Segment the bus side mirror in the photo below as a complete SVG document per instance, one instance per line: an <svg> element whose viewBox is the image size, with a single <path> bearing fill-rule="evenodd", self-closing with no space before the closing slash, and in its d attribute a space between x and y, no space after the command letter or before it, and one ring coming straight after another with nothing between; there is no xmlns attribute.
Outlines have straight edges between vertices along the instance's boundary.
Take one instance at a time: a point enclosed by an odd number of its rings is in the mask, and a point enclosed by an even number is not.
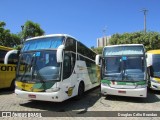
<svg viewBox="0 0 160 120"><path fill-rule="evenodd" d="M95 61L96 65L100 65L100 55L96 55Z"/></svg>
<svg viewBox="0 0 160 120"><path fill-rule="evenodd" d="M148 72L149 76L153 77L153 67L151 66L148 67Z"/></svg>
<svg viewBox="0 0 160 120"><path fill-rule="evenodd" d="M8 64L8 59L11 54L18 54L18 50L12 50L8 52L7 53L5 56L4 60L4 64Z"/></svg>
<svg viewBox="0 0 160 120"><path fill-rule="evenodd" d="M65 45L60 45L57 50L56 57L57 55L57 62L59 63L63 62L63 51L65 47L63 46Z"/></svg>

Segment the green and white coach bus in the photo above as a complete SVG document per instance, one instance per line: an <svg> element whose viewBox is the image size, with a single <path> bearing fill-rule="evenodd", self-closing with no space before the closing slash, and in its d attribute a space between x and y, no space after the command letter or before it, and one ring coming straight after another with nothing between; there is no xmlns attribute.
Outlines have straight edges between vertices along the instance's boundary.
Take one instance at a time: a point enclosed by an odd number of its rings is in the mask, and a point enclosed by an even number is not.
<svg viewBox="0 0 160 120"><path fill-rule="evenodd" d="M21 98L25 98L34 100L51 101L56 102L60 102L75 96L81 97L85 91L90 90L90 89L100 85L100 67L95 64L96 53L91 50L84 45L73 37L69 35L63 34L53 34L51 35L46 35L44 36L31 38L26 40L20 52L19 57L19 61L17 69L16 83L16 87L15 92L17 96ZM7 56L13 53L10 51ZM7 58L6 56L5 61L7 65ZM24 70L20 70L23 66ZM15 53L15 51L12 52Z"/></svg>
<svg viewBox="0 0 160 120"><path fill-rule="evenodd" d="M147 97L147 71L146 66L145 49L143 45L139 44L125 44L121 45L113 45L104 47L102 55L101 64L101 93L104 95L117 95L122 96L141 97ZM97 54L96 60L96 64L99 64L99 57Z"/></svg>

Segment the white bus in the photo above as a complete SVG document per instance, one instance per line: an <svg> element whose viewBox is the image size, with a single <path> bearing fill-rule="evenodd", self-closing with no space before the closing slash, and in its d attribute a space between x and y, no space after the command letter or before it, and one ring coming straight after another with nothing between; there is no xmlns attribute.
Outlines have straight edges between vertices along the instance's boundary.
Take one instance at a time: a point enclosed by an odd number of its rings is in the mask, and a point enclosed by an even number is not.
<svg viewBox="0 0 160 120"><path fill-rule="evenodd" d="M60 102L75 96L81 97L85 91L90 90L90 89L100 85L100 69L95 63L96 53L91 50L84 45L73 37L69 35L63 34L54 34L48 35L27 39L22 48L19 55L19 61L17 69L16 82L16 87L15 92L18 97L27 99L47 101ZM6 55L8 56L13 53L16 51L11 51ZM7 57L5 57L5 64L7 64Z"/></svg>
<svg viewBox="0 0 160 120"><path fill-rule="evenodd" d="M149 76L148 87L154 90L160 90L160 50L149 50L151 51L147 51L147 64Z"/></svg>
<svg viewBox="0 0 160 120"><path fill-rule="evenodd" d="M141 97L147 97L147 72L146 65L145 50L143 45L139 44L124 44L122 45L116 45L108 46L104 47L102 55L101 64L101 93L104 95L117 95L122 96ZM96 64L99 64L99 60L97 55Z"/></svg>

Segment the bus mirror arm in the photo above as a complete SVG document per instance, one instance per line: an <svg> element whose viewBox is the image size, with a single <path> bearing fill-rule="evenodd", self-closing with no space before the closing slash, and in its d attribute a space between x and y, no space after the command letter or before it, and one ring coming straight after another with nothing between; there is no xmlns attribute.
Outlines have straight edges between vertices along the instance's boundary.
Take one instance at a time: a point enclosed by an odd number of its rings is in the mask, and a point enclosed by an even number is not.
<svg viewBox="0 0 160 120"><path fill-rule="evenodd" d="M57 55L56 59L57 57L57 62L59 63L63 62L63 51L65 47L63 46L65 45L60 45L57 50L56 57Z"/></svg>
<svg viewBox="0 0 160 120"><path fill-rule="evenodd" d="M153 77L153 67L151 66L148 67L148 72L151 77Z"/></svg>
<svg viewBox="0 0 160 120"><path fill-rule="evenodd" d="M16 55L18 52L18 50L12 50L8 52L7 53L5 56L4 60L4 64L8 64L8 59L10 55L15 53Z"/></svg>

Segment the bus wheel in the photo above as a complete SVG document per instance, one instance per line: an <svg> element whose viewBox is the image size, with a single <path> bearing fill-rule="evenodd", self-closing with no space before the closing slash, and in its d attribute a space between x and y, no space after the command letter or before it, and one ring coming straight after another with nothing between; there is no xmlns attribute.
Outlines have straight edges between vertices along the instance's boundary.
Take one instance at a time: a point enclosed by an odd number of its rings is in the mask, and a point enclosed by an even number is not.
<svg viewBox="0 0 160 120"><path fill-rule="evenodd" d="M77 100L78 99L82 98L82 97L84 94L84 83L82 82L80 82L78 90Z"/></svg>
<svg viewBox="0 0 160 120"><path fill-rule="evenodd" d="M12 90L16 89L15 88L15 80L12 80L12 82L10 88Z"/></svg>

